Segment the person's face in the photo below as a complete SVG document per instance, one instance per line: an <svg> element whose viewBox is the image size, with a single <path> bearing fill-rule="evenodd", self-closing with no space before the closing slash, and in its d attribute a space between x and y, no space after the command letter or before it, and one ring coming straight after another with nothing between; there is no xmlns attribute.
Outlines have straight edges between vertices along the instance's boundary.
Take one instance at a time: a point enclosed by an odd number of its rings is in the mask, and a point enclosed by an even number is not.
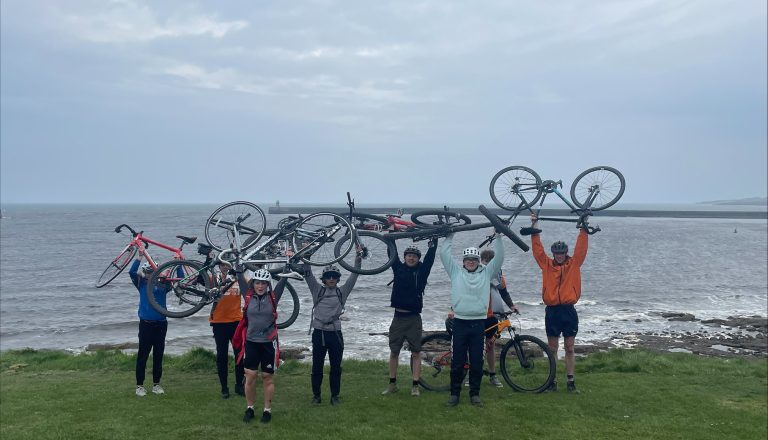
<svg viewBox="0 0 768 440"><path fill-rule="evenodd" d="M327 288L336 288L339 281L339 277L330 276L322 279Z"/></svg>
<svg viewBox="0 0 768 440"><path fill-rule="evenodd" d="M464 268L470 272L473 272L478 268L479 264L479 260L477 259L471 258L467 258L463 260L463 264Z"/></svg>
<svg viewBox="0 0 768 440"><path fill-rule="evenodd" d="M259 280L255 280L253 284L255 292L259 295L261 295L267 292L268 290L269 283L267 281Z"/></svg>
<svg viewBox="0 0 768 440"><path fill-rule="evenodd" d="M417 265L419 261L419 257L416 254L410 253L406 254L405 253L404 260L405 264L410 267L413 267Z"/></svg>
<svg viewBox="0 0 768 440"><path fill-rule="evenodd" d="M568 253L553 253L553 257L555 261L557 264L561 264L566 260L567 254Z"/></svg>

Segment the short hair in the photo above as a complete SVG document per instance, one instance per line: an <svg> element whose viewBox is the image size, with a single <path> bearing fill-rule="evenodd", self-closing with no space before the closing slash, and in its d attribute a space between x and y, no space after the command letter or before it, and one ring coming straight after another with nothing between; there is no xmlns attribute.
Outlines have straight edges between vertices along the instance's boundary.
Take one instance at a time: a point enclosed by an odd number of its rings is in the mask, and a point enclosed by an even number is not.
<svg viewBox="0 0 768 440"><path fill-rule="evenodd" d="M495 254L494 250L486 249L481 252L480 256L481 260L485 261L489 261L494 258Z"/></svg>

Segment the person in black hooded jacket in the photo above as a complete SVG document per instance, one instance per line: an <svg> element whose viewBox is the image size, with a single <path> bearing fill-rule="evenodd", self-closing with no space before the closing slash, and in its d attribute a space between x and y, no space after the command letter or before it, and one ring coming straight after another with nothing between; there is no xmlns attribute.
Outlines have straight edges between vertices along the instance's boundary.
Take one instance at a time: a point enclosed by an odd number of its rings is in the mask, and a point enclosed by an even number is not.
<svg viewBox="0 0 768 440"><path fill-rule="evenodd" d="M429 240L429 248L425 256L424 261L420 261L421 251L415 247L407 247L403 253L404 262L397 257L391 267L394 275L390 306L395 309L393 319L389 329L389 344L390 348L389 367L389 384L387 388L382 394L395 394L398 390L396 382L399 357L403 344L407 339L411 353L412 370L413 378L411 392L411 396L419 396L420 358L422 331L422 324L421 313L423 306L423 296L429 275L435 259L437 244L437 238Z"/></svg>

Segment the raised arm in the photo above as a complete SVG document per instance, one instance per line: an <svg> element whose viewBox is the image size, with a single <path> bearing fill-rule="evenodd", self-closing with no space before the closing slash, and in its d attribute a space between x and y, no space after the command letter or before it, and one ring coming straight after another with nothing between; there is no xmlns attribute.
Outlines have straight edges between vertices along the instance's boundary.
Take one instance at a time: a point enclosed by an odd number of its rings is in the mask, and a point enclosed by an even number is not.
<svg viewBox="0 0 768 440"><path fill-rule="evenodd" d="M423 277L428 276L434 263L436 255L438 242L437 243L437 238L432 238L428 243L428 249L421 266L422 267L421 272Z"/></svg>
<svg viewBox="0 0 768 440"><path fill-rule="evenodd" d="M275 295L277 302L279 302L284 291L286 283L288 282L288 278L282 277L277 283L273 291Z"/></svg>
<svg viewBox="0 0 768 440"><path fill-rule="evenodd" d="M140 265L140 258L137 258L132 264L129 270L129 275L131 279L131 280L136 288L139 288L139 284L138 269Z"/></svg>
<svg viewBox="0 0 768 440"><path fill-rule="evenodd" d="M493 241L494 245L494 252L495 256L488 262L487 269L492 273L499 273L503 264L504 258L504 248L502 240L500 236Z"/></svg>
<svg viewBox="0 0 768 440"><path fill-rule="evenodd" d="M531 235L532 252L535 259L540 268L543 270L547 267L549 259L543 247L539 233L535 233ZM532 223L532 227L535 228L537 227L538 221L536 214L532 214L531 217Z"/></svg>
<svg viewBox="0 0 768 440"><path fill-rule="evenodd" d="M246 297L249 289L249 280L246 279L243 271L241 270L236 270L236 275L241 296Z"/></svg>
<svg viewBox="0 0 768 440"><path fill-rule="evenodd" d="M450 234L444 239L442 243L439 247L439 254L443 265L450 278L454 274L458 272L460 268L457 263L453 260L452 253L452 244L453 234Z"/></svg>
<svg viewBox="0 0 768 440"><path fill-rule="evenodd" d="M576 244L574 249L573 258L576 265L580 267L584 262L587 254L588 246L588 234L585 229L581 229L577 238Z"/></svg>
<svg viewBox="0 0 768 440"><path fill-rule="evenodd" d="M349 276L347 280L340 288L342 295L342 302L346 303L346 301L354 286L360 274L352 272ZM355 267L357 268L361 267L362 259L358 252L355 259Z"/></svg>

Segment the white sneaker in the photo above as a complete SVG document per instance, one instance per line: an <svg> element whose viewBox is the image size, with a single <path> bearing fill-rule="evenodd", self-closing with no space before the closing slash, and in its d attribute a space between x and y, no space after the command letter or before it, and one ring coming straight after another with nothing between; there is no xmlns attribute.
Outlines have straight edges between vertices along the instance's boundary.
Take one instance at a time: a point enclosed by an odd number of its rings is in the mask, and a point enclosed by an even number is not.
<svg viewBox="0 0 768 440"><path fill-rule="evenodd" d="M138 397L143 397L147 395L145 388L142 386L137 386L136 390L135 392Z"/></svg>
<svg viewBox="0 0 768 440"><path fill-rule="evenodd" d="M276 274L278 277L285 278L293 279L299 281L304 281L304 277L300 274L294 271L289 272Z"/></svg>
<svg viewBox="0 0 768 440"><path fill-rule="evenodd" d="M153 393L158 395L165 394L165 392L161 385L159 384L155 384L152 389L152 391Z"/></svg>

